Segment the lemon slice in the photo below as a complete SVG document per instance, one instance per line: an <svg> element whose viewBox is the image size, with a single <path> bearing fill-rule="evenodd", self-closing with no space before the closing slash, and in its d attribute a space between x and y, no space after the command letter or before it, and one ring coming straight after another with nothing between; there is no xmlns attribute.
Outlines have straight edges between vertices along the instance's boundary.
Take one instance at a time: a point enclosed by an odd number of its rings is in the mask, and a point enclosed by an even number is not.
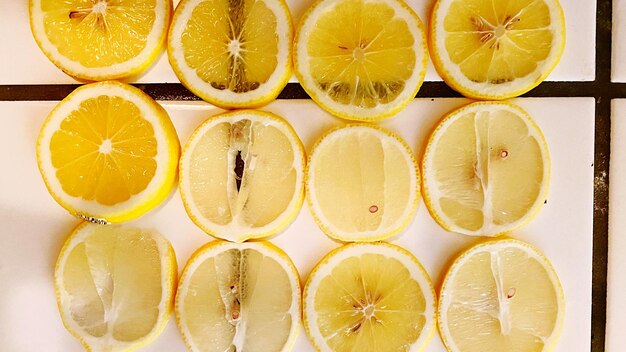
<svg viewBox="0 0 626 352"><path fill-rule="evenodd" d="M178 326L189 350L193 352L253 351L274 352L291 350L300 327L301 298L299 277L296 269L288 256L281 250L268 242L258 242L238 244L220 241L215 241L204 246L194 253L185 267L178 288L175 309Z"/></svg>
<svg viewBox="0 0 626 352"><path fill-rule="evenodd" d="M441 335L448 351L479 352L522 351L552 351L557 342L562 329L565 310L564 294L558 278L548 259L535 248L523 242L511 239L492 241L477 245L460 256L451 266L442 285L438 309L438 324Z"/></svg>
<svg viewBox="0 0 626 352"><path fill-rule="evenodd" d="M82 222L72 233L61 250L55 269L55 285L57 300L63 323L70 333L80 340L88 351L132 351L153 341L165 327L173 308L177 269L175 254L169 242L156 231L116 226L104 226Z"/></svg>
<svg viewBox="0 0 626 352"><path fill-rule="evenodd" d="M311 340L320 352L333 351L339 352L416 351L422 350L433 336L435 323L435 295L429 276L416 258L406 250L394 245L383 243L359 243L344 246L334 250L322 259L312 271L304 288L303 307L305 329Z"/></svg>
<svg viewBox="0 0 626 352"><path fill-rule="evenodd" d="M180 149L177 134L165 110L140 90L129 85L111 81L90 84L78 88L55 107L44 122L37 141L37 155L38 165L48 190L56 201L70 212L88 220L101 223L126 221L138 217L156 206L168 196L176 181L178 160Z"/></svg>
<svg viewBox="0 0 626 352"><path fill-rule="evenodd" d="M164 46L172 10L172 0L135 0L130 2L122 0L30 0L30 23L32 32L37 43L46 56L59 68L71 76L89 80L101 80L121 78L140 73L153 63L160 53Z"/></svg>
<svg viewBox="0 0 626 352"><path fill-rule="evenodd" d="M478 0L438 0L435 4L430 17L429 40L431 54L435 67L446 83L465 96L481 99L507 99L527 92L541 83L558 63L563 53L565 42L565 19L558 0L526 0L512 1Z"/></svg>
<svg viewBox="0 0 626 352"><path fill-rule="evenodd" d="M428 140L422 163L423 191L425 202L433 218L446 230L474 236L497 236L521 227L533 219L546 200L549 188L550 160L547 144L539 128L525 111L510 103L480 102L465 106L444 117Z"/></svg>
<svg viewBox="0 0 626 352"><path fill-rule="evenodd" d="M374 126L358 125L350 125L328 131L314 146L310 156L307 175L307 196L314 218L323 231L333 238L344 241L375 241L388 238L402 231L410 222L417 208L420 193L419 176L417 163L408 145L398 136L389 131Z"/></svg>
<svg viewBox="0 0 626 352"><path fill-rule="evenodd" d="M237 242L270 236L287 227L299 212L304 198L304 176L305 158L302 144L292 127L281 118L271 113L249 110L220 114L210 118L195 130L184 148L180 163L180 191L185 209L192 220L207 233L215 237Z"/></svg>
<svg viewBox="0 0 626 352"><path fill-rule="evenodd" d="M289 9L283 0L182 0L176 9L168 36L168 54L170 63L174 71L183 84L192 92L208 102L226 108L256 107L267 103L275 99L289 80L292 70L291 57L293 30Z"/></svg>
<svg viewBox="0 0 626 352"><path fill-rule="evenodd" d="M414 98L424 79L428 57L425 32L419 17L401 0L317 0L303 16L297 31L294 58L294 63L298 79L311 98L333 115L352 120L376 120L396 114Z"/></svg>

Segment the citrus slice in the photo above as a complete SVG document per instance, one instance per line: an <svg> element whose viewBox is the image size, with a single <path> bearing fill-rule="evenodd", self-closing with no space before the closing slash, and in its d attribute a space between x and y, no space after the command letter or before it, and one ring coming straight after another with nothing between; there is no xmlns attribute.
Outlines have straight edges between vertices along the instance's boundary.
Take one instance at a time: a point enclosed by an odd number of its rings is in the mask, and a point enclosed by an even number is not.
<svg viewBox="0 0 626 352"><path fill-rule="evenodd" d="M300 327L301 298L298 272L288 256L281 250L268 242L258 242L238 244L229 242L214 241L201 248L192 255L183 272L178 289L175 308L178 327L190 351L218 352L229 351L252 351L275 352L291 350Z"/></svg>
<svg viewBox="0 0 626 352"><path fill-rule="evenodd" d="M402 231L410 222L417 208L420 192L419 175L417 163L409 146L398 136L379 127L362 125L350 125L334 129L325 134L314 146L310 156L307 175L307 193L308 201L315 219L322 230L331 237L343 241L375 241L388 238Z"/></svg>
<svg viewBox="0 0 626 352"><path fill-rule="evenodd" d="M184 148L180 163L180 191L185 209L192 220L207 233L215 237L237 242L270 236L287 227L299 212L304 198L304 176L305 158L302 144L292 127L281 118L271 113L249 110L220 114L210 118L195 130Z"/></svg>
<svg viewBox="0 0 626 352"><path fill-rule="evenodd" d="M455 352L546 351L552 351L560 335L565 311L564 294L557 275L547 258L535 248L523 242L511 239L486 242L473 247L456 259L446 275L441 290L437 316L440 333L448 351Z"/></svg>
<svg viewBox="0 0 626 352"><path fill-rule="evenodd" d="M61 250L55 269L55 286L58 304L62 320L68 331L78 339L88 351L132 351L153 341L164 329L173 308L177 269L175 254L169 242L156 231L110 225L104 226L82 222L72 233Z"/></svg>
<svg viewBox="0 0 626 352"><path fill-rule="evenodd" d="M404 351L418 351L423 349L433 336L435 323L435 294L429 276L416 258L407 251L397 246L385 243L359 243L346 245L331 252L320 261L311 273L304 289L303 308L305 329L311 340L319 351L351 352Z"/></svg>
<svg viewBox="0 0 626 352"><path fill-rule="evenodd" d="M474 236L497 236L514 230L531 221L542 207L548 195L550 172L550 159L547 144L539 128L525 111L511 103L480 102L468 105L449 114L438 124L428 141L422 162L423 190L425 202L433 218L446 230Z"/></svg>
<svg viewBox="0 0 626 352"><path fill-rule="evenodd" d="M168 196L176 181L178 160L180 149L177 134L165 110L140 90L129 85L110 81L85 85L78 88L57 105L48 116L40 132L37 143L37 158L39 168L49 192L57 202L73 214L88 220L101 223L126 221L138 217L156 206Z"/></svg>
<svg viewBox="0 0 626 352"><path fill-rule="evenodd" d="M436 69L447 84L467 97L482 99L506 99L518 96L539 85L549 74L558 63L563 53L565 42L565 19L558 0L530 0L508 1L482 0L437 0L430 16L429 41L431 56Z"/></svg>
<svg viewBox="0 0 626 352"><path fill-rule="evenodd" d="M293 33L293 27L289 10L284 0L182 0L176 9L168 36L168 54L170 63L177 76L188 89L201 98L213 104L226 108L256 107L267 103L276 98L291 76L292 69L291 56Z"/></svg>
<svg viewBox="0 0 626 352"><path fill-rule="evenodd" d="M101 80L121 78L140 73L153 63L164 47L172 10L172 0L135 0L131 2L122 0L30 0L30 25L35 40L48 59L67 74L78 78L90 80Z"/></svg>
<svg viewBox="0 0 626 352"><path fill-rule="evenodd" d="M302 17L296 36L294 63L298 79L311 98L333 115L347 119L367 121L381 119L397 113L414 98L424 79L428 57L425 32L419 17L401 0L317 0Z"/></svg>

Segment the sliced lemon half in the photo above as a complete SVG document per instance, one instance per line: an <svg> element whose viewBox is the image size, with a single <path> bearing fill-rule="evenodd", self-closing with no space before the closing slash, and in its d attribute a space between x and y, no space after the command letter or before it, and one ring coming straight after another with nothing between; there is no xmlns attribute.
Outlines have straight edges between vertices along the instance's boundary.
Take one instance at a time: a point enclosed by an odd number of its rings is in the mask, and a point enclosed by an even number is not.
<svg viewBox="0 0 626 352"><path fill-rule="evenodd" d="M71 213L93 222L123 222L140 216L160 203L168 196L176 181L178 159L180 152L178 137L166 111L146 94L132 86L112 81L81 86L59 103L48 116L41 129L37 143L37 159L39 168L49 192L57 202Z"/></svg>
<svg viewBox="0 0 626 352"><path fill-rule="evenodd" d="M170 243L156 231L111 225L103 226L84 222L78 226L64 244L56 264L54 281L59 309L64 324L71 334L78 338L88 351L108 351L112 352L132 351L153 341L163 330L173 309L177 272L176 258Z"/></svg>
<svg viewBox="0 0 626 352"><path fill-rule="evenodd" d="M385 243L359 243L344 246L334 250L322 259L312 271L305 286L303 297L304 307L304 321L306 332L318 350L340 352L419 351L423 349L433 336L435 328L435 294L429 276L416 258L407 251L397 246Z"/></svg>
<svg viewBox="0 0 626 352"><path fill-rule="evenodd" d="M290 351L300 328L301 294L299 277L296 269L288 256L280 249L267 242L251 242L239 244L229 242L215 241L204 246L194 253L185 267L178 288L175 309L178 326L190 351L216 352L231 351L242 351L285 352Z"/></svg>
<svg viewBox="0 0 626 352"><path fill-rule="evenodd" d="M215 237L237 242L270 236L288 226L300 210L304 197L304 182L305 154L302 144L292 127L283 119L271 113L249 110L241 110L211 117L195 130L184 148L180 162L180 191L185 209L192 220L207 233Z"/></svg>
<svg viewBox="0 0 626 352"><path fill-rule="evenodd" d="M313 147L307 169L307 196L314 218L323 231L331 237L343 241L375 241L385 239L397 234L409 224L417 208L420 196L420 186L418 166L410 148L400 137L389 131L378 127L367 125L349 125L328 131Z"/></svg>
<svg viewBox="0 0 626 352"><path fill-rule="evenodd" d="M37 43L46 56L58 67L69 75L86 80L103 80L127 77L142 72L154 62L164 47L172 10L172 0L135 0L131 2L122 0L30 0L30 23L32 32Z"/></svg>
<svg viewBox="0 0 626 352"><path fill-rule="evenodd" d="M423 193L426 205L434 219L446 230L474 236L497 236L517 229L531 221L540 210L547 198L550 176L550 158L547 144L540 129L526 112L516 105L502 102L481 102L468 105L450 113L438 124L428 141L422 162Z"/></svg>
<svg viewBox="0 0 626 352"><path fill-rule="evenodd" d="M564 15L558 0L530 0L508 1L484 0L438 0L435 4L430 17L429 38L431 56L436 69L448 85L466 96L479 99L506 99L518 96L539 85L549 74L558 63L564 50L566 33Z"/></svg>
<svg viewBox="0 0 626 352"><path fill-rule="evenodd" d="M391 116L397 113L414 98L424 79L428 57L425 32L419 17L401 0L317 0L303 16L296 34L294 62L298 79L311 98L333 115L352 120L372 121Z"/></svg>
<svg viewBox="0 0 626 352"><path fill-rule="evenodd" d="M182 0L176 8L168 36L168 54L170 63L177 76L186 87L201 98L213 104L226 108L258 107L275 99L289 80L292 70L291 55L293 35L293 27L289 10L284 0Z"/></svg>
<svg viewBox="0 0 626 352"><path fill-rule="evenodd" d="M558 340L563 324L565 309L564 293L556 273L549 261L540 251L526 243L511 239L506 239L487 242L476 246L463 253L452 265L447 273L442 286L438 309L438 325L443 341L450 352L479 352L526 351L533 352L552 351Z"/></svg>

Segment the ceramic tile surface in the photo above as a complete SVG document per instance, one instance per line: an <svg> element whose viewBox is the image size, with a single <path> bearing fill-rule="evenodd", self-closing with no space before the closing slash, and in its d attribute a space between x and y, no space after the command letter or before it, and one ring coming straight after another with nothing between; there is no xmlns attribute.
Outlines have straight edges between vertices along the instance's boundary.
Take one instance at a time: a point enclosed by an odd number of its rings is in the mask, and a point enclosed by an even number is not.
<svg viewBox="0 0 626 352"><path fill-rule="evenodd" d="M626 343L626 336L624 332L626 328L626 302L623 297L626 290L626 275L623 270L626 266L626 216L626 181L626 131L626 99L612 100L611 137L611 150L609 196L609 247L607 277L607 307L606 352L622 352Z"/></svg>
<svg viewBox="0 0 626 352"><path fill-rule="evenodd" d="M28 0L5 0L0 2L0 33L11 33L0 54L0 84L39 84L78 83L74 79L66 75L52 64L37 47L30 31L28 13ZM567 37L565 52L559 64L548 78L547 81L592 81L595 76L595 30L596 2L585 0L560 0L566 17ZM156 63L141 76L129 79L130 82L145 83L175 83L179 82L169 65L166 54L162 54ZM407 0L406 2L416 11L423 23L427 24L432 0ZM286 0L296 23L307 8L315 0ZM430 63L426 77L427 81L441 81ZM176 5L179 0L173 0ZM291 81L296 82L295 76Z"/></svg>
<svg viewBox="0 0 626 352"><path fill-rule="evenodd" d="M54 102L0 102L0 158L5 166L0 174L0 237L2 241L0 248L0 350L9 351L82 352L80 344L63 329L55 302L52 279L53 267L62 244L78 220L66 213L48 194L38 171L35 156L35 147L38 131L46 115L54 106ZM562 282L566 297L565 327L556 352L588 351L590 347L592 247L594 129L594 100L590 98L544 98L540 99L518 99L514 101L527 110L543 131L549 145L552 161L551 189L547 203L534 221L511 236L537 245L552 262ZM446 264L465 248L477 242L476 238L446 232L434 223L422 201L414 220L405 233L391 240L412 252L423 264L437 288L442 279ZM181 269L193 251L211 239L193 224L186 216L178 192L174 192L162 206L131 224L157 229L172 242ZM319 231L306 204L296 220L288 229L270 240L290 254L304 281L316 262L338 245ZM417 99L395 117L380 124L402 136L419 156L428 134L443 114L466 103L464 99ZM308 150L324 131L343 122L330 116L310 101L275 101L265 108L286 118L294 127ZM203 103L166 102L165 106L171 116L182 143L186 141L195 127L218 110ZM141 349L147 352L186 350L172 318L164 332L153 344ZM299 352L314 352L302 330L293 350ZM437 332L425 351L445 352Z"/></svg>

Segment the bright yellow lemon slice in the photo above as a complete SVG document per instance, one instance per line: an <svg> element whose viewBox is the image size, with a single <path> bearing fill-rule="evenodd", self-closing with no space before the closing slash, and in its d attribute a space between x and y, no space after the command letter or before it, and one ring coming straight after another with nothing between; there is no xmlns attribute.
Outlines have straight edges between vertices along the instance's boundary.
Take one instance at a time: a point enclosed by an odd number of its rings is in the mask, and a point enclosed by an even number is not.
<svg viewBox="0 0 626 352"><path fill-rule="evenodd" d="M101 80L121 78L140 73L156 60L164 46L172 10L172 0L136 0L132 1L116 0L30 0L30 23L32 32L37 43L46 56L63 71L74 77L90 80Z"/></svg>

